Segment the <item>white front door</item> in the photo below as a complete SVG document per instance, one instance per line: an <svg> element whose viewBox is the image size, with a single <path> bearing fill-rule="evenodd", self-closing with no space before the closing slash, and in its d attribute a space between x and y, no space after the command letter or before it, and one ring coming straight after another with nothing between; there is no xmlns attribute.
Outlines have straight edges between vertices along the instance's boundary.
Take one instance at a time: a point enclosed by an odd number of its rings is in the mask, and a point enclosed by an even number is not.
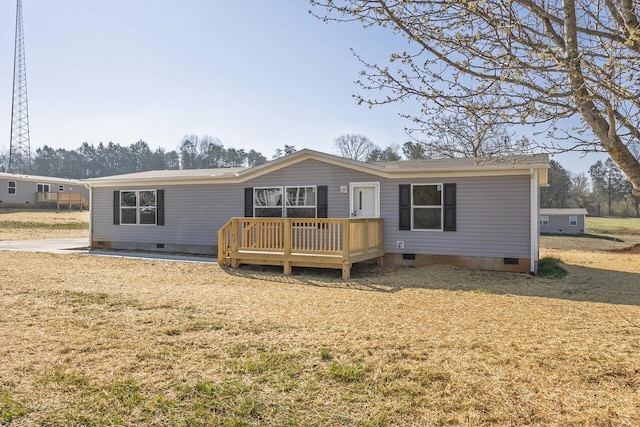
<svg viewBox="0 0 640 427"><path fill-rule="evenodd" d="M351 208L350 210L352 218L377 218L379 215L379 202L378 198L379 194L379 183L351 183Z"/></svg>

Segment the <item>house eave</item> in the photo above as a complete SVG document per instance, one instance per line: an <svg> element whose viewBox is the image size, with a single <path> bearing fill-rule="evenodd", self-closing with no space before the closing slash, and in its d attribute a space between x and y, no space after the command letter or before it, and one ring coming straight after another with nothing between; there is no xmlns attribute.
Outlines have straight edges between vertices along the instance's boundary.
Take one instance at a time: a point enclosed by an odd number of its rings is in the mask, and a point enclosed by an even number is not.
<svg viewBox="0 0 640 427"><path fill-rule="evenodd" d="M470 165L439 167L411 167L394 165L388 167L370 163L365 163L311 150L305 149L290 155L252 168L248 168L232 174L207 175L195 176L147 177L137 178L133 176L113 177L82 181L94 188L109 187L116 185L137 185L141 184L168 185L225 184L243 183L288 166L308 160L313 160L365 173L371 175L389 179L413 179L417 178L501 176L512 175L528 175L532 169L540 170L540 185L546 185L549 165L545 156L534 157L533 161L505 162L480 162Z"/></svg>

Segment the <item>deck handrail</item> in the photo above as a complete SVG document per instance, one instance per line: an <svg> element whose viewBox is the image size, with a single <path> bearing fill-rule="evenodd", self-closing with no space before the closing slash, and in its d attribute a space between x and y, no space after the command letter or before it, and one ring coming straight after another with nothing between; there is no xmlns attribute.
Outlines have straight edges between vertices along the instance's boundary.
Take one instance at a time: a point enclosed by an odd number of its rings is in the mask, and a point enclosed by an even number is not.
<svg viewBox="0 0 640 427"><path fill-rule="evenodd" d="M57 209L59 210L61 206L68 206L70 210L72 205L77 205L81 209L89 209L89 202L87 198L83 193L66 191L62 192L37 192L36 203L56 203Z"/></svg>
<svg viewBox="0 0 640 427"><path fill-rule="evenodd" d="M284 264L286 273L291 262L302 259L323 258L326 263L336 265L350 266L353 262L383 255L382 219L378 218L252 218L234 217L218 230L218 262L222 265L236 267L238 258L246 259L251 254L265 263L275 259Z"/></svg>

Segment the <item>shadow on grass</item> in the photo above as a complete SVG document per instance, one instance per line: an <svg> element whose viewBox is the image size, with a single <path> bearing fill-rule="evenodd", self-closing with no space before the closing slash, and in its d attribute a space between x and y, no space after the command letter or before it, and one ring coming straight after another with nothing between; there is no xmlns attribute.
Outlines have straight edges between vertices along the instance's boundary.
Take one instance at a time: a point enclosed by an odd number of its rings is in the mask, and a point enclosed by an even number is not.
<svg viewBox="0 0 640 427"><path fill-rule="evenodd" d="M473 270L447 265L438 265L421 267L391 266L380 267L368 264L355 264L352 268L352 278L347 281L340 280L340 270L301 268L294 268L291 276L282 275L282 267L260 266L250 266L246 265L234 270L225 270L230 274L246 278L307 286L390 293L408 289L425 289L470 292L500 295L511 295L549 298L576 301L640 306L640 274L590 268L580 266L560 264L567 270L567 275L561 278L549 278L533 277L526 274L477 270Z"/></svg>
<svg viewBox="0 0 640 427"><path fill-rule="evenodd" d="M562 237L580 238L597 239L618 242L624 242L624 240L613 236L587 233L575 234L551 233L541 233L541 236Z"/></svg>

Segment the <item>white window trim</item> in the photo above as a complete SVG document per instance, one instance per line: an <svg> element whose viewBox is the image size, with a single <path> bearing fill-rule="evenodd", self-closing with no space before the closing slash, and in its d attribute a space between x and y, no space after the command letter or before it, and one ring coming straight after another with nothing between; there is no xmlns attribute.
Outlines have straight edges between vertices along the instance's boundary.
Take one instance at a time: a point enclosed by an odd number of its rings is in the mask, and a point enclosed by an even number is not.
<svg viewBox="0 0 640 427"><path fill-rule="evenodd" d="M50 192L51 186L50 184L42 183L37 183L36 185L36 189L38 189L38 186L42 186L43 190L42 192ZM48 189L46 190L45 191L45 186Z"/></svg>
<svg viewBox="0 0 640 427"><path fill-rule="evenodd" d="M151 226L157 226L157 189L141 189L139 190L120 190L120 225L127 226L140 226L144 227ZM154 224L140 224L140 211L141 207L139 204L139 196L140 192L144 192L149 191L154 193L156 198L155 205L151 207L154 208L156 213L155 220ZM135 198L136 202L136 207L130 206L122 206L122 192L133 192L137 194ZM131 210L135 208L136 216L136 223L122 223L122 208Z"/></svg>
<svg viewBox="0 0 640 427"><path fill-rule="evenodd" d="M17 195L17 181L11 181L11 180L7 182L8 188L7 186L7 191L8 195ZM12 188L14 191L12 194L10 191ZM13 183L13 187L10 186L11 183Z"/></svg>
<svg viewBox="0 0 640 427"><path fill-rule="evenodd" d="M354 197L354 187L373 187L375 194L375 208L374 217L379 219L380 215L380 182L349 182L349 197L348 204L349 202L348 211L349 213L353 212L354 208L353 203L354 205L353 195Z"/></svg>
<svg viewBox="0 0 640 427"><path fill-rule="evenodd" d="M550 222L550 219L548 215L541 215L540 218L540 225L543 226L549 226ZM545 219L546 217L546 221Z"/></svg>
<svg viewBox="0 0 640 427"><path fill-rule="evenodd" d="M578 219L577 215L570 215L569 218L569 226L572 227L577 227L578 225ZM574 218L575 223L573 225L572 222L572 218Z"/></svg>
<svg viewBox="0 0 640 427"><path fill-rule="evenodd" d="M253 187L253 217L256 217L256 209L281 209L281 218L287 218L287 206L286 193L287 189L294 188L314 188L315 192L315 206L291 206L292 209L302 209L304 208L309 209L313 208L315 210L315 214L313 218L317 218L317 207L318 203L317 196L317 185L298 185L294 186L275 186ZM281 191L282 201L282 206L256 206L256 191L262 189L278 189ZM272 218L278 218L277 216Z"/></svg>
<svg viewBox="0 0 640 427"><path fill-rule="evenodd" d="M411 231L432 232L442 232L444 225L444 200L443 202L444 194L444 183L416 183L411 185L410 193L411 201ZM432 209L440 207L440 212L441 218L440 225L441 223L440 229L424 229L414 228L414 208L430 208ZM440 205L414 206L413 193L414 186L438 186L438 184L441 188L441 196Z"/></svg>

